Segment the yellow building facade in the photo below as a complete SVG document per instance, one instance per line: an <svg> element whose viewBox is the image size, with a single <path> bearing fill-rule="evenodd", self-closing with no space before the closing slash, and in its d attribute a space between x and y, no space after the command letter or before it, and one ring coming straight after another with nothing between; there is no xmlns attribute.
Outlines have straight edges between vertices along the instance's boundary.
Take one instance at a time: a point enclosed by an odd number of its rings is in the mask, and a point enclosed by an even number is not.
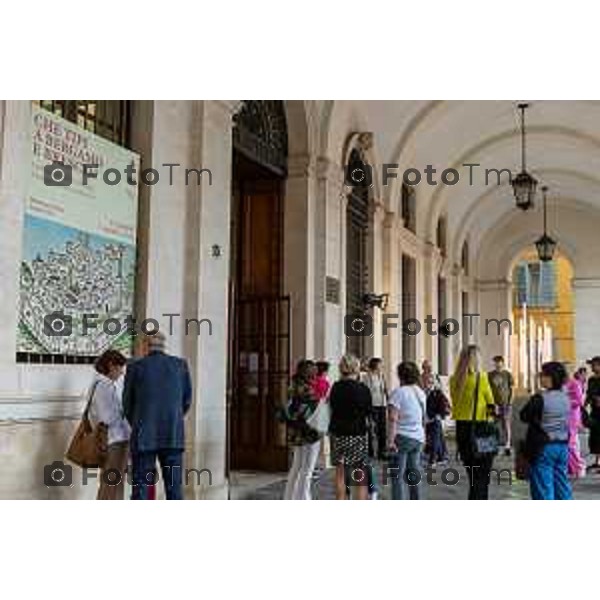
<svg viewBox="0 0 600 600"><path fill-rule="evenodd" d="M513 287L513 315L514 331L512 365L522 386L527 388L525 371L530 370L530 377L534 377L540 361L551 359L563 362L571 369L576 367L574 303L572 284L573 268L569 260L563 255L557 254L551 263L540 263L535 250L525 250L516 260L512 271ZM524 363L529 362L529 369Z"/></svg>

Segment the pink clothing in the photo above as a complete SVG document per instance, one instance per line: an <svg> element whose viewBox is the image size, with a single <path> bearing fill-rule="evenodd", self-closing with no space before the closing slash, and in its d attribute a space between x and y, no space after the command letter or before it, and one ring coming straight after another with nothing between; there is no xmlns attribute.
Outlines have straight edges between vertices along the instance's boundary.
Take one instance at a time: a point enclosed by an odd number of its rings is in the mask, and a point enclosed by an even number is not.
<svg viewBox="0 0 600 600"><path fill-rule="evenodd" d="M576 477L580 477L585 474L586 464L580 453L578 434L582 426L581 415L581 410L584 404L584 395L580 383L576 380L572 378L568 380L565 389L571 402L568 422L569 436L569 442L568 471L570 476Z"/></svg>
<svg viewBox="0 0 600 600"><path fill-rule="evenodd" d="M316 398L321 401L327 398L331 385L331 383L325 374L321 375L318 375L314 377L311 383L313 393Z"/></svg>

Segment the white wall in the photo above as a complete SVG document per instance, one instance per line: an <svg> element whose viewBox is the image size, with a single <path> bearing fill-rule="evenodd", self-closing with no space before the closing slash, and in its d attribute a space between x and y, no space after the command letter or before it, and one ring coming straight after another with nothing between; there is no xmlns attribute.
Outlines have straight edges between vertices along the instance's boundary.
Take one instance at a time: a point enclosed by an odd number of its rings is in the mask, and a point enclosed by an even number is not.
<svg viewBox="0 0 600 600"><path fill-rule="evenodd" d="M229 213L231 177L231 114L235 104L224 102L159 101L135 103L133 113L133 145L144 157L142 168L152 166L162 173L159 183L142 191L140 201L144 229L140 240L141 306L146 317L156 318L169 335L167 313L179 313L184 317L209 318L213 325L213 335L185 335L182 320L177 322L168 341L169 351L189 359L194 382L194 406L187 420L187 467L212 469L213 487L187 488L187 497L225 497L225 418L229 241ZM43 484L43 463L61 459L81 410L82 395L91 377L90 366L16 365L15 360L15 340L18 299L18 272L20 261L23 212L30 166L30 102L2 102L0 106L2 142L0 146L0 275L2 279L0 314L0 450L9 467L3 468L0 483L0 498L27 497L92 498L96 490L79 486L48 491ZM193 177L186 187L183 175L174 177L173 185L169 185L167 169L161 163L180 163L183 168L211 168L213 176L213 186L204 177L199 188ZM212 258L211 249L214 243L222 247L222 258Z"/></svg>

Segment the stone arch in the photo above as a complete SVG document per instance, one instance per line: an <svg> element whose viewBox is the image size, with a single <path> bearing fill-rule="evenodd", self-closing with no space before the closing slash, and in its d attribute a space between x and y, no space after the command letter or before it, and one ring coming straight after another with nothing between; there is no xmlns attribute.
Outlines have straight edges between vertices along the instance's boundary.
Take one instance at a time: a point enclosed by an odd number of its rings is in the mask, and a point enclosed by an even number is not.
<svg viewBox="0 0 600 600"><path fill-rule="evenodd" d="M594 350L596 342L597 305L600 298L600 267L597 260L597 233L600 229L600 211L582 200L561 198L556 206L556 227L549 232L558 240L558 251L569 260L573 268L575 335L575 345L577 360L581 360ZM494 318L512 318L512 292L511 267L524 248L533 248L533 243L541 233L542 224L539 212L523 213L515 210L503 216L491 225L490 232L474 250L477 259L474 269L480 312ZM488 354L502 351L492 339L482 339L482 345Z"/></svg>

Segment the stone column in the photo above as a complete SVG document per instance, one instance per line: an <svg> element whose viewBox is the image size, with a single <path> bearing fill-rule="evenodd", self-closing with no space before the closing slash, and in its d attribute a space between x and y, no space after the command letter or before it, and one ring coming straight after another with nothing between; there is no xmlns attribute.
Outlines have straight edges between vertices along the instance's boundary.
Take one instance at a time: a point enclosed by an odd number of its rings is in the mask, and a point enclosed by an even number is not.
<svg viewBox="0 0 600 600"><path fill-rule="evenodd" d="M439 365L437 365L437 356L438 340L440 324L437 320L438 306L438 276L441 268L442 258L439 249L431 243L427 243L423 250L423 262L422 281L419 290L418 297L420 301L417 308L418 318L421 324L421 331L417 338L420 342L417 347L417 359L428 358L432 361L435 370L439 373ZM437 322L433 329L438 335L428 335L425 320L429 314Z"/></svg>
<svg viewBox="0 0 600 600"><path fill-rule="evenodd" d="M472 311L480 313L479 317L472 317L473 329L476 343L480 345L486 367L494 355L504 355L504 340L506 335L515 334L512 318L512 283L506 279L499 280L480 280L476 281L477 303L478 309ZM468 320L465 320L464 326L469 327ZM500 321L500 335L498 332Z"/></svg>
<svg viewBox="0 0 600 600"><path fill-rule="evenodd" d="M315 199L316 186L315 167L309 156L291 156L288 161L288 178L286 182L284 205L284 291L291 296L292 352L292 365L302 358L314 356L315 349L313 316L315 312L315 215L317 210Z"/></svg>
<svg viewBox="0 0 600 600"><path fill-rule="evenodd" d="M326 359L335 365L345 350L345 339L343 329L345 294L343 271L342 230L346 225L342 217L345 212L345 205L341 167L324 157L317 160L317 188L314 229L315 241L315 295L314 318L314 345L315 357ZM332 296L327 300L326 287L329 278Z"/></svg>
<svg viewBox="0 0 600 600"><path fill-rule="evenodd" d="M382 254L384 291L389 294L388 305L385 313L398 315L397 319L390 319L390 323L396 324L396 328L389 328L382 341L386 380L390 384L395 381L395 367L401 361L402 347L402 332L401 328L402 316L401 278L402 256L399 233L401 226L397 213L387 211L383 219L383 247Z"/></svg>
<svg viewBox="0 0 600 600"><path fill-rule="evenodd" d="M462 317L463 312L462 301L462 294L463 276L462 269L455 264L451 271L451 274L448 280L449 304L449 317L456 319L459 323L460 328L457 334L449 338L448 347L448 372L452 373L458 355L462 346L464 323Z"/></svg>
<svg viewBox="0 0 600 600"><path fill-rule="evenodd" d="M209 486L205 475L200 476L200 486L192 476L186 490L187 496L202 499L221 499L227 497L226 465L227 439L226 390L227 386L229 290L231 176L232 162L232 115L236 105L232 102L205 101L194 103L193 134L190 143L195 164L212 170L212 186L204 177L200 188L189 186L187 207L188 211L186 254L190 267L185 276L186 299L185 312L199 319L209 319L213 330L210 336L203 330L200 336L186 335L186 352L195 373L195 401L188 429L187 466L198 470L209 469L212 481Z"/></svg>
<svg viewBox="0 0 600 600"><path fill-rule="evenodd" d="M145 236L142 242L143 265L141 278L146 291L142 306L146 317L156 318L167 335L169 351L187 358L193 381L193 403L186 421L186 443L185 468L190 470L184 495L189 499L227 498L226 463L226 384L228 349L228 302L231 171L232 157L231 136L233 103L214 101L156 101L150 111L141 106L137 118L152 131L148 137L139 127L136 147L144 152L144 165L161 169L161 180L141 197ZM171 184L163 164L177 163ZM191 171L186 182L185 169L210 169L200 177ZM207 320L200 325L190 319Z"/></svg>
<svg viewBox="0 0 600 600"><path fill-rule="evenodd" d="M577 365L592 357L600 354L600 346L598 342L600 334L600 277L591 277L587 278L573 278L575 318L575 340Z"/></svg>

